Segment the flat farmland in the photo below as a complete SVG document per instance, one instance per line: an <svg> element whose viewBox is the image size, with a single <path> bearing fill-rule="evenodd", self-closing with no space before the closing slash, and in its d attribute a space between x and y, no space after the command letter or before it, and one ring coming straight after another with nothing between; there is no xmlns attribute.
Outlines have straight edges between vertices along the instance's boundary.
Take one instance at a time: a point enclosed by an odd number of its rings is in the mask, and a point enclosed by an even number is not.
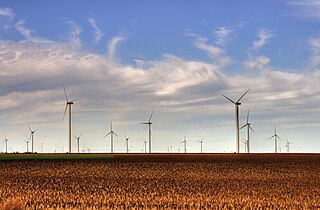
<svg viewBox="0 0 320 210"><path fill-rule="evenodd" d="M36 155L29 155L27 159L16 156L10 158L0 155L0 205L13 198L18 198L22 202L26 209L320 209L320 154L314 154L177 154L117 154L110 156L101 155L86 157L82 155L73 155L73 158L52 158Z"/></svg>

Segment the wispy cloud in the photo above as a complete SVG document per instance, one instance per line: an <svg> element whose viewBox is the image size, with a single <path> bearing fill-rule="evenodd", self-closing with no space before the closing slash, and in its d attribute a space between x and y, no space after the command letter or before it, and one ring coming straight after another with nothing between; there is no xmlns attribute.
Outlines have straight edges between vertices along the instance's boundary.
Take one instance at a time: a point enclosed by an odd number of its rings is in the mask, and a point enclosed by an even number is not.
<svg viewBox="0 0 320 210"><path fill-rule="evenodd" d="M311 61L314 66L320 65L320 38L316 39L318 38L313 38L309 40L309 45L312 51Z"/></svg>
<svg viewBox="0 0 320 210"><path fill-rule="evenodd" d="M226 27L218 27L214 32L214 33L217 37L217 39L216 44L224 46L228 40L229 40L231 35L233 31L233 29Z"/></svg>
<svg viewBox="0 0 320 210"><path fill-rule="evenodd" d="M8 18L12 18L16 15L15 14L11 8L0 8L0 16L4 16Z"/></svg>
<svg viewBox="0 0 320 210"><path fill-rule="evenodd" d="M294 14L297 16L309 18L315 18L320 19L320 1L318 0L288 0L287 3L295 7L297 12Z"/></svg>
<svg viewBox="0 0 320 210"><path fill-rule="evenodd" d="M103 34L99 27L98 27L94 18L90 17L91 18L87 18L90 24L94 30L95 38L95 42L98 43L101 39L103 36Z"/></svg>
<svg viewBox="0 0 320 210"><path fill-rule="evenodd" d="M204 51L207 52L208 56L213 59L216 63L217 64L224 67L232 63L232 59L228 56L226 55L225 50L212 44L208 44L208 38L202 35L196 33L191 30L186 30L186 35L194 38L195 39L194 42L195 47Z"/></svg>
<svg viewBox="0 0 320 210"><path fill-rule="evenodd" d="M18 32L29 40L33 39L32 38L32 30L27 28L25 25L25 21L23 20L19 20L19 21L15 23L15 27Z"/></svg>
<svg viewBox="0 0 320 210"><path fill-rule="evenodd" d="M116 53L117 47L119 44L120 43L125 39L124 36L120 35L114 37L109 41L108 46L108 54L107 56L110 62L111 60L112 62L116 60Z"/></svg>
<svg viewBox="0 0 320 210"><path fill-rule="evenodd" d="M270 31L263 29L261 29L259 30L257 35L259 39L258 40L253 42L253 47L256 51L257 50L261 48L266 44L268 40L274 36L274 34Z"/></svg>
<svg viewBox="0 0 320 210"><path fill-rule="evenodd" d="M68 22L66 23L70 25L70 37L71 43L75 45L76 46L81 46L81 42L80 35L82 31L82 30L79 25L78 25L73 21L66 21Z"/></svg>
<svg viewBox="0 0 320 210"><path fill-rule="evenodd" d="M271 59L265 56L258 56L256 57L251 59L244 62L244 65L246 69L255 70L261 70L265 68L269 63L271 60Z"/></svg>

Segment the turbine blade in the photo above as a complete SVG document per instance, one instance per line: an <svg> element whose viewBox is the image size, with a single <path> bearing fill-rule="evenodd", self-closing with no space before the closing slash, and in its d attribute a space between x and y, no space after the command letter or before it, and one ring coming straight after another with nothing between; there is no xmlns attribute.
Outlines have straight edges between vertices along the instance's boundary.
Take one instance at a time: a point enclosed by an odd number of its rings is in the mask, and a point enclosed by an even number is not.
<svg viewBox="0 0 320 210"><path fill-rule="evenodd" d="M62 120L62 124L63 124L66 113L68 105L66 102L66 105L63 116Z"/></svg>
<svg viewBox="0 0 320 210"><path fill-rule="evenodd" d="M280 140L283 140L280 136L276 135Z"/></svg>
<svg viewBox="0 0 320 210"><path fill-rule="evenodd" d="M114 135L118 137L118 136L114 131L113 133Z"/></svg>
<svg viewBox="0 0 320 210"><path fill-rule="evenodd" d="M154 111L155 110L153 110L149 118L148 124L150 121L151 123L151 119L153 115Z"/></svg>
<svg viewBox="0 0 320 210"><path fill-rule="evenodd" d="M32 131L32 130L28 122L28 126L31 133Z"/></svg>
<svg viewBox="0 0 320 210"><path fill-rule="evenodd" d="M251 131L255 133L255 132L252 128L251 126L248 127L252 130Z"/></svg>
<svg viewBox="0 0 320 210"><path fill-rule="evenodd" d="M226 96L225 95L221 95L223 96L228 100L234 104L235 104L235 102Z"/></svg>
<svg viewBox="0 0 320 210"><path fill-rule="evenodd" d="M267 140L269 140L275 137L277 135L274 135L272 136Z"/></svg>
<svg viewBox="0 0 320 210"><path fill-rule="evenodd" d="M247 125L249 122L249 111L248 109L247 118Z"/></svg>
<svg viewBox="0 0 320 210"><path fill-rule="evenodd" d="M73 99L75 100L71 100L70 102L74 102L79 100L77 99Z"/></svg>
<svg viewBox="0 0 320 210"><path fill-rule="evenodd" d="M241 99L249 92L250 88L237 100L237 103L240 102Z"/></svg>
<svg viewBox="0 0 320 210"><path fill-rule="evenodd" d="M32 132L34 132L38 131L38 129L37 129Z"/></svg>
<svg viewBox="0 0 320 210"><path fill-rule="evenodd" d="M150 123L140 123L142 124L146 124L146 125Z"/></svg>
<svg viewBox="0 0 320 210"><path fill-rule="evenodd" d="M66 90L64 85L63 85L65 97L66 97L66 101L68 102L68 99Z"/></svg>
<svg viewBox="0 0 320 210"><path fill-rule="evenodd" d="M249 124L246 124L241 127L239 128L241 129L247 126Z"/></svg>

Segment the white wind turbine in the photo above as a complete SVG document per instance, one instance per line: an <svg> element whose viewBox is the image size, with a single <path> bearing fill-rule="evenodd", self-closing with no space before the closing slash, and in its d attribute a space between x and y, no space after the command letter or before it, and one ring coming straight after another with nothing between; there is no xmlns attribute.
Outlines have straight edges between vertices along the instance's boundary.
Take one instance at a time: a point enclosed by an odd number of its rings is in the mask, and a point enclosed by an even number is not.
<svg viewBox="0 0 320 210"><path fill-rule="evenodd" d="M244 125L239 129L245 128L243 127L247 127L247 134L246 145L246 149L247 153L250 153L250 129L252 132L256 132L252 129L250 122L249 124L249 109L247 115L247 120L245 125Z"/></svg>
<svg viewBox="0 0 320 210"><path fill-rule="evenodd" d="M112 120L110 124L110 129L109 133L108 132L105 136L106 138L109 134L110 136L111 146L111 153L113 153L113 147L114 139L113 135L119 136L113 131L112 122Z"/></svg>
<svg viewBox="0 0 320 210"><path fill-rule="evenodd" d="M126 150L128 154L129 152L129 139L132 137L126 137L128 136L124 135L125 136L126 144Z"/></svg>
<svg viewBox="0 0 320 210"><path fill-rule="evenodd" d="M34 130L33 131L28 123L29 131L30 129L30 134L29 141L31 138L31 151L33 154L34 150L34 133L39 129Z"/></svg>
<svg viewBox="0 0 320 210"><path fill-rule="evenodd" d="M77 139L77 143L78 153L79 153L80 140L81 134L77 137L78 136L73 136Z"/></svg>
<svg viewBox="0 0 320 210"><path fill-rule="evenodd" d="M69 120L68 137L68 152L70 153L72 152L71 145L72 128L72 120L71 116L72 118L71 112L72 114L72 105L75 104L73 103L79 99L69 100L68 98L66 90L64 85L63 85L65 97L66 97L66 104L62 120L62 124L63 123L65 116L66 113L68 108L69 108Z"/></svg>
<svg viewBox="0 0 320 210"><path fill-rule="evenodd" d="M287 153L290 153L290 148L289 147L291 146L289 145L293 143L287 140L289 139L286 139L286 145L283 147L287 149Z"/></svg>
<svg viewBox="0 0 320 210"><path fill-rule="evenodd" d="M204 138L203 137L201 141L197 141L201 144L201 154L203 151L203 142Z"/></svg>
<svg viewBox="0 0 320 210"><path fill-rule="evenodd" d="M275 127L275 131L274 135L269 138L270 139L274 138L275 144L275 153L277 153L277 143L278 137L281 141L281 139L277 134L276 125Z"/></svg>
<svg viewBox="0 0 320 210"><path fill-rule="evenodd" d="M144 152L147 153L147 146L148 140L147 142L144 138Z"/></svg>
<svg viewBox="0 0 320 210"><path fill-rule="evenodd" d="M245 153L247 153L247 148L248 150L247 143L248 145L248 140L244 139L241 141L244 143L245 147Z"/></svg>
<svg viewBox="0 0 320 210"><path fill-rule="evenodd" d="M236 130L236 152L239 153L239 145L240 147L239 138L239 106L241 105L240 101L244 96L248 91L249 93L250 87L245 93L241 95L241 96L236 102L227 97L228 96L223 95L225 98L235 105L235 114Z"/></svg>
<svg viewBox="0 0 320 210"><path fill-rule="evenodd" d="M184 153L187 153L187 147L186 149L187 143L186 139L186 135L185 133L184 140L179 144L182 144L183 142L184 146Z"/></svg>
<svg viewBox="0 0 320 210"><path fill-rule="evenodd" d="M151 119L154 112L154 110L153 110L149 118L148 122L142 123L140 124L144 124L148 125L149 131L148 135L149 133L149 153L153 152L151 151L152 147L151 140L151 126L152 124Z"/></svg>
<svg viewBox="0 0 320 210"><path fill-rule="evenodd" d="M6 152L4 153L7 153L8 143L8 138L7 140L6 135L5 133L5 138L4 143L6 147Z"/></svg>
<svg viewBox="0 0 320 210"><path fill-rule="evenodd" d="M29 146L28 148L29 142L29 140L25 140L25 141L27 145L27 153L29 153L29 148L28 150Z"/></svg>

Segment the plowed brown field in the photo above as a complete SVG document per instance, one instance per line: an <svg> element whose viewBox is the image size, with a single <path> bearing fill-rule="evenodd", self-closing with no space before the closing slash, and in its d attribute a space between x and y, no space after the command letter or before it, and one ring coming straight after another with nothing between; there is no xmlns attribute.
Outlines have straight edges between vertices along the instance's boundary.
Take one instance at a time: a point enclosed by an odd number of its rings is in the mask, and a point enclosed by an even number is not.
<svg viewBox="0 0 320 210"><path fill-rule="evenodd" d="M118 154L112 158L100 159L46 160L0 160L0 204L11 198L20 198L27 209L181 209L320 209L320 154L178 154L132 154L128 155Z"/></svg>

